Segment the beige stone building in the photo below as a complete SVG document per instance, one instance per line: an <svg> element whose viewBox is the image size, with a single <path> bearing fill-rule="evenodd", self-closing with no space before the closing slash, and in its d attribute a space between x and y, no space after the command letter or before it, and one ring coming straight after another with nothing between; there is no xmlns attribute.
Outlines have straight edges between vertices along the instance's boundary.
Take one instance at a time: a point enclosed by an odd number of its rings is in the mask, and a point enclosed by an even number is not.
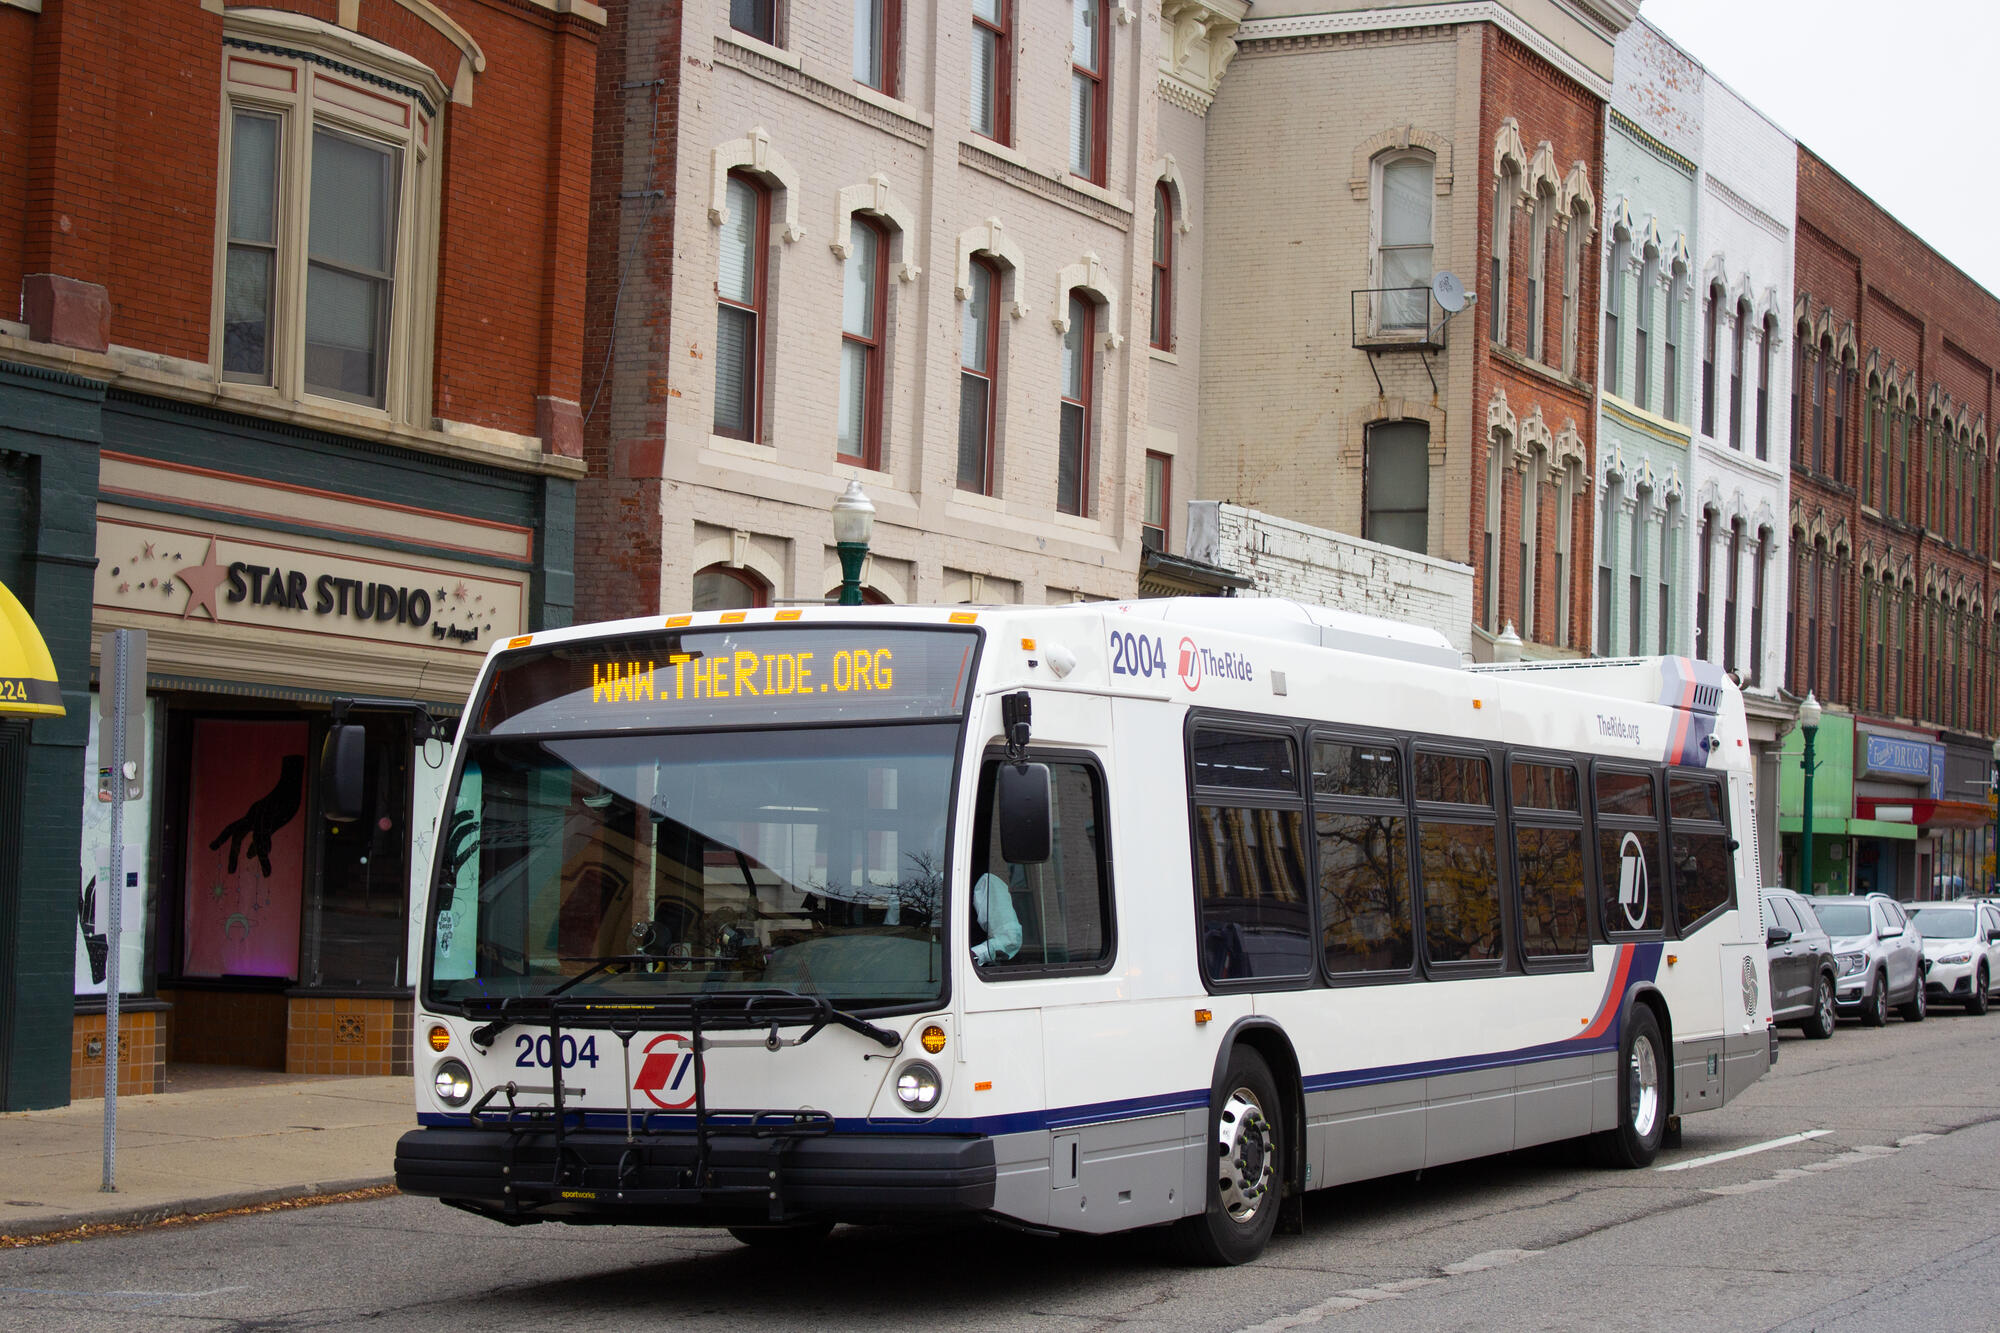
<svg viewBox="0 0 2000 1333"><path fill-rule="evenodd" d="M779 0L630 0L613 6L600 70L584 413L591 478L579 492L579 613L588 619L664 608L820 600L840 583L828 510L851 478L860 482L878 510L865 585L886 601L1036 602L1131 595L1148 545L1179 548L1182 501L1192 495L1200 363L1203 118L1229 59L1244 0L1130 0L796 3Z"/></svg>

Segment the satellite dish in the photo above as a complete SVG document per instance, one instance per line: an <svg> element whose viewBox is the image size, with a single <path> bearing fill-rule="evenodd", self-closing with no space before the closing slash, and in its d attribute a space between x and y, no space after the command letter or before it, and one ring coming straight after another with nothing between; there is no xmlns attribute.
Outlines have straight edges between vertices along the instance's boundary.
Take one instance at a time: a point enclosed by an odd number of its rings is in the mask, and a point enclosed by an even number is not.
<svg viewBox="0 0 2000 1333"><path fill-rule="evenodd" d="M1440 308L1449 314L1459 313L1466 305L1466 292L1460 280L1449 271L1440 271L1434 276L1431 286L1431 291Z"/></svg>

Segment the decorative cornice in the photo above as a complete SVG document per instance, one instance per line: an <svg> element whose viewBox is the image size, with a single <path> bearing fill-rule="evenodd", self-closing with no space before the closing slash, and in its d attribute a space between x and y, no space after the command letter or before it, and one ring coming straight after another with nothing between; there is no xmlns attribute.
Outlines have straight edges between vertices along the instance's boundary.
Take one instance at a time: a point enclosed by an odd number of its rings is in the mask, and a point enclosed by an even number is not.
<svg viewBox="0 0 2000 1333"><path fill-rule="evenodd" d="M1236 34L1238 44L1325 35L1370 32L1389 29L1442 27L1491 22L1601 99L1608 100L1612 89L1611 79L1589 68L1527 23L1498 0L1462 0L1458 3L1431 4L1282 18L1246 20ZM1614 27L1602 18L1579 11L1579 20L1601 32L1608 50L1626 23ZM1576 0L1595 7L1624 8L1624 0Z"/></svg>
<svg viewBox="0 0 2000 1333"><path fill-rule="evenodd" d="M1695 176L1697 169L1695 163L1646 130L1629 116L1615 108L1610 108L1609 115L1611 124L1624 132L1652 154L1690 177Z"/></svg>

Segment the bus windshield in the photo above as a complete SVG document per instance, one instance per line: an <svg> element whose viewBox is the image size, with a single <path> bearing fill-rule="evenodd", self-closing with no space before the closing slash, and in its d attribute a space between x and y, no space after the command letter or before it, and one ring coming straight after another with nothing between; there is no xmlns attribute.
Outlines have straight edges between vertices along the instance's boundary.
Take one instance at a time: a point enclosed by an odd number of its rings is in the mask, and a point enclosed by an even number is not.
<svg viewBox="0 0 2000 1333"><path fill-rule="evenodd" d="M779 989L824 997L843 1009L923 1006L942 999L946 832L959 723L942 722L600 735L487 735L468 738L460 780L442 832L429 936L428 997L434 1003L547 994L571 981L568 995L648 998ZM645 960L582 977L602 960L622 955Z"/></svg>

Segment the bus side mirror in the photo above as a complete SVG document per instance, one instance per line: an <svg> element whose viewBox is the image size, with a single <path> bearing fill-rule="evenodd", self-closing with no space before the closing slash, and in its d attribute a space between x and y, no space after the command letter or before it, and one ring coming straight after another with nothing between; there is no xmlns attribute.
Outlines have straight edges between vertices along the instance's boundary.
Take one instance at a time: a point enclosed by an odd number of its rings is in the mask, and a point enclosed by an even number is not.
<svg viewBox="0 0 2000 1333"><path fill-rule="evenodd" d="M347 822L359 819L363 814L365 728L355 724L340 724L330 728L323 745L320 767L321 806L324 817L330 821Z"/></svg>
<svg viewBox="0 0 2000 1333"><path fill-rule="evenodd" d="M1052 778L1048 765L1036 763L1018 765L1003 763L997 773L996 810L999 827L1001 858L1009 864L1023 865L1045 863L1050 859L1052 848Z"/></svg>

